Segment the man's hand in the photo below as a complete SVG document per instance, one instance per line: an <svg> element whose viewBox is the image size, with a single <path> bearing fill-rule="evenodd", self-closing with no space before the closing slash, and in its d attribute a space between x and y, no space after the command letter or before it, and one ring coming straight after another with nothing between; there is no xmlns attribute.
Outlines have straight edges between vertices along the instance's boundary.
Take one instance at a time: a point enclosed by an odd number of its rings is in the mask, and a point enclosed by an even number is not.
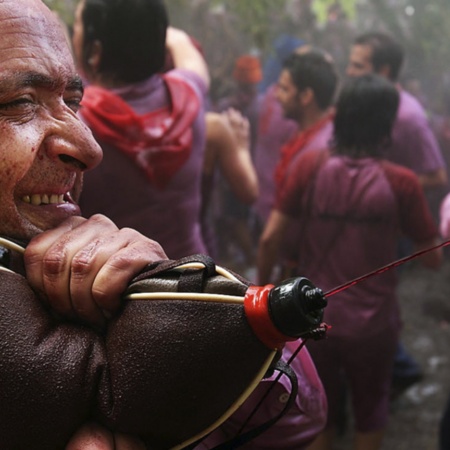
<svg viewBox="0 0 450 450"><path fill-rule="evenodd" d="M114 223L102 215L95 215L89 219L74 217L69 219L56 228L45 232L32 239L25 251L25 267L28 280L31 286L57 313L70 318L78 318L97 326L102 326L108 318L120 307L121 295L125 290L133 277L138 274L148 263L168 258L158 243L147 238L136 231L128 228L118 229Z"/></svg>
<svg viewBox="0 0 450 450"><path fill-rule="evenodd" d="M113 434L106 429L95 423L90 423L83 426L73 437L67 446L65 450L146 450L146 448L142 442L132 437L121 434Z"/></svg>

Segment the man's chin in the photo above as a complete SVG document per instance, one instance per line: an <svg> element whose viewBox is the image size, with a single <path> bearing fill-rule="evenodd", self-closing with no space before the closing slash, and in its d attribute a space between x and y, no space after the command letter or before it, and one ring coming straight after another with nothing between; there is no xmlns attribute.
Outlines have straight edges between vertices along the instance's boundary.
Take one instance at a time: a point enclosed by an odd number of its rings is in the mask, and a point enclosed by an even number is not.
<svg viewBox="0 0 450 450"><path fill-rule="evenodd" d="M75 203L64 203L57 205L42 205L38 206L28 205L21 205L20 211L20 223L14 224L10 224L7 235L19 239L28 240L45 231L56 228L69 218L76 216L80 216L80 208Z"/></svg>

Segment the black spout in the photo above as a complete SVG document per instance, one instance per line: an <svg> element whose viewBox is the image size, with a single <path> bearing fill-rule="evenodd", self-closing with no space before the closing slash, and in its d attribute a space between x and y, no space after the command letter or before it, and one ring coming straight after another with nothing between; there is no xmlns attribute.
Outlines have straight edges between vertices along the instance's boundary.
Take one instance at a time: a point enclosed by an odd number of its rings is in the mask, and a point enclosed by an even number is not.
<svg viewBox="0 0 450 450"><path fill-rule="evenodd" d="M268 299L269 313L275 326L284 334L288 336L297 337L307 334L315 329L322 323L323 317L323 308L327 305L327 301L322 290L313 285L307 278L301 277L286 280L279 285L274 287L270 293Z"/></svg>

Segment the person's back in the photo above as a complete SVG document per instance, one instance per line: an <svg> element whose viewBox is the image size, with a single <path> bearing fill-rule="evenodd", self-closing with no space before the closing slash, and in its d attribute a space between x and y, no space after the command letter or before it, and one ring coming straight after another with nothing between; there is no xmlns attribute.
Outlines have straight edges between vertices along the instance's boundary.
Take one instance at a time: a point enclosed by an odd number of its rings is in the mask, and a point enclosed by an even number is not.
<svg viewBox="0 0 450 450"><path fill-rule="evenodd" d="M317 172L308 174L309 185L302 201L300 263L299 271L316 280L325 291L330 291L334 288L396 260L397 244L401 231L412 237L418 236L423 230L416 226L416 216L427 210L422 196L416 196L418 184L414 174L403 167L371 157L355 159L347 156L337 155L326 156L313 155L303 158L303 165L321 165ZM332 298L326 312L327 323L335 324L333 335L354 337L361 333L376 334L388 325L400 327L398 306L395 300L397 275L395 271L390 271L372 278ZM427 238L434 238L433 227Z"/></svg>
<svg viewBox="0 0 450 450"><path fill-rule="evenodd" d="M78 10L74 27L74 48L78 64L90 84L86 89L81 115L104 150L104 162L86 178L81 205L83 213L88 216L98 212L108 215L120 226L132 227L157 240L164 246L169 257L175 259L190 254L207 252L202 240L199 220L200 214L200 188L202 161L205 138L203 103L209 80L204 60L192 41L184 32L167 27L167 14L160 1L128 3L118 1L101 3L85 0ZM166 57L166 46L171 55L175 69L161 75ZM113 31L113 24L122 24L122 33L119 43Z"/></svg>
<svg viewBox="0 0 450 450"><path fill-rule="evenodd" d="M161 242L169 257L176 259L189 254L206 252L201 235L199 220L200 202L200 187L204 140L204 125L203 112L199 112L186 132L192 132L192 142L189 148L184 148L185 156L181 158L154 160L155 179L151 180L143 169L131 159L130 155L120 150L97 135L95 127L91 124L94 134L104 151L103 161L97 169L85 177L83 194L80 202L84 215L89 215L99 212L111 216L118 225L132 227L144 234ZM158 75L137 85L115 90L136 113L144 115L165 107L172 101L167 91L162 77ZM194 99L204 93L199 90L203 83L191 73L181 72L183 76L182 80L194 80L191 89L197 88L197 94L193 95ZM165 151L171 152L170 146L175 147L175 142L168 140ZM175 78L180 71L173 71L167 76ZM179 104L178 115L186 105ZM149 134L154 123L149 121ZM89 88L86 94L89 99Z"/></svg>

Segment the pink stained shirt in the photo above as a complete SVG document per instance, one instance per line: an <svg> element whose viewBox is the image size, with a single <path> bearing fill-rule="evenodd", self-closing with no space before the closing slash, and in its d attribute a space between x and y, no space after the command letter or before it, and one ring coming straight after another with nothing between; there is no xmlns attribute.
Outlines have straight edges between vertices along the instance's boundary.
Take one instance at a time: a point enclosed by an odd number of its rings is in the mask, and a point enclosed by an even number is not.
<svg viewBox="0 0 450 450"><path fill-rule="evenodd" d="M283 415L279 421L261 434L239 448L246 450L304 450L324 428L327 415L327 402L323 387L307 349L304 347L298 354L290 365L297 377L298 383L298 394L292 407ZM217 429L210 434L202 443L196 446L194 450L204 450L211 449L235 436L267 390L274 382L277 372L269 378L262 380L255 390L237 411ZM287 377L282 376L244 430L244 432L269 420L278 414L283 409L291 391L290 381ZM288 361L299 345L299 342L288 342L285 346L282 357L284 361Z"/></svg>
<svg viewBox="0 0 450 450"><path fill-rule="evenodd" d="M354 159L344 156L327 156L326 151L307 155L298 163L303 165L301 175L293 176L288 180L280 194L276 208L287 215L299 219L299 259L297 263L297 272L310 279L325 292L396 260L398 238L403 234L416 243L426 242L437 236L437 231L420 185L416 175L408 169L384 160L370 158ZM355 336L361 333L372 334L383 332L386 328L400 329L400 318L396 295L397 278L395 271L391 270L361 283L330 298L325 313L325 321L332 326L330 335Z"/></svg>

